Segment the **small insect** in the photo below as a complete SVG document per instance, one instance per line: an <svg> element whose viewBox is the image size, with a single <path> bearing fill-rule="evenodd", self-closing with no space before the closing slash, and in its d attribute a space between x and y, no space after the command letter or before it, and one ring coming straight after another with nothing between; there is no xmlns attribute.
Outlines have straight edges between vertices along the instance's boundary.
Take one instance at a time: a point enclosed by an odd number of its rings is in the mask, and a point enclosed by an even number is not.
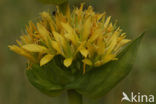
<svg viewBox="0 0 156 104"><path fill-rule="evenodd" d="M56 15L56 11L53 11L52 14L53 15L55 16Z"/></svg>

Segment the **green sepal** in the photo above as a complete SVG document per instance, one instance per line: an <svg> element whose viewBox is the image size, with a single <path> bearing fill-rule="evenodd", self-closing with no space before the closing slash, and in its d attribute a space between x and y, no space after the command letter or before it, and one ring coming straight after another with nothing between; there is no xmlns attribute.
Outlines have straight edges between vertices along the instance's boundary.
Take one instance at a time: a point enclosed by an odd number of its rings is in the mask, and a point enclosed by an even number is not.
<svg viewBox="0 0 156 104"><path fill-rule="evenodd" d="M31 69L26 70L26 74L28 78L28 79L34 87L35 87L43 93L50 96L56 96L60 94L64 90L64 86L72 81L73 79L69 72L65 71L56 65L55 61L53 61L48 64L43 66L44 67L40 67L39 64L33 64L31 68Z"/></svg>
<svg viewBox="0 0 156 104"><path fill-rule="evenodd" d="M143 34L133 41L119 54L118 59L117 61L112 61L106 64L99 67L95 67L89 72L83 75L73 83L69 85L65 86L68 88L75 89L81 94L89 97L96 98L101 97L104 95L113 88L117 84L128 75L128 74L131 70L135 59L136 57L138 47L142 38L144 34L143 32Z"/></svg>

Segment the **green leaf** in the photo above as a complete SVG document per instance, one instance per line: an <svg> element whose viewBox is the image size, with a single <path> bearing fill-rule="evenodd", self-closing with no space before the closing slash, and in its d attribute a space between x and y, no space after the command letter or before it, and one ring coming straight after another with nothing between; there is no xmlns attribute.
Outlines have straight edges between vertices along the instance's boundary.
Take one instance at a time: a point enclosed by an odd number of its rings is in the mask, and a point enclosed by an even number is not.
<svg viewBox="0 0 156 104"><path fill-rule="evenodd" d="M39 1L47 4L51 4L60 5L68 1L69 0L37 0Z"/></svg>
<svg viewBox="0 0 156 104"><path fill-rule="evenodd" d="M39 64L36 64L32 65L32 68L26 71L27 76L32 85L45 94L49 95L50 96L56 96L61 93L64 89L65 84L69 83L73 80L72 75L68 75L71 74L67 72L62 69L56 65L54 61L53 61L49 63L48 64L43 66L44 67L40 67Z"/></svg>
<svg viewBox="0 0 156 104"><path fill-rule="evenodd" d="M117 84L123 79L127 76L131 69L133 65L134 61L136 57L138 47L142 38L144 34L144 32L142 35L130 43L118 56L119 60L115 61L112 61L102 66L93 68L92 71L89 72L84 75L83 75L73 83L66 86L68 88L73 88L77 90L80 94L85 95L89 97L97 98L102 96L104 95L113 88Z"/></svg>
<svg viewBox="0 0 156 104"><path fill-rule="evenodd" d="M32 68L32 69L26 71L27 76L31 84L43 93L50 96L56 96L61 93L63 89L62 86L61 86L57 84L55 84L49 80L47 80L46 72L37 65L33 65Z"/></svg>

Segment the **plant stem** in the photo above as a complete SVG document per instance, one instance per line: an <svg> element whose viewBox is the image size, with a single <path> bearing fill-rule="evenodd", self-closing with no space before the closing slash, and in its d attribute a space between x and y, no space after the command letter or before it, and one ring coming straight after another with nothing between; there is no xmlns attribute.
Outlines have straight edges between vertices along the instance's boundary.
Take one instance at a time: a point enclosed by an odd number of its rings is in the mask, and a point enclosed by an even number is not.
<svg viewBox="0 0 156 104"><path fill-rule="evenodd" d="M74 90L69 90L67 91L68 95L69 104L82 104L82 95L78 93Z"/></svg>

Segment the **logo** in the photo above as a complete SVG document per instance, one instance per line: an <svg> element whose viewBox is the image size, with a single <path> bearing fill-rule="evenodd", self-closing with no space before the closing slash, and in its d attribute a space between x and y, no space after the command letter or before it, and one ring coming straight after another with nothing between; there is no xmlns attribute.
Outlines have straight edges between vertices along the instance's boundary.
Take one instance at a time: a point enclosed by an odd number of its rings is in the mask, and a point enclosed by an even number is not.
<svg viewBox="0 0 156 104"><path fill-rule="evenodd" d="M128 96L125 92L121 93L123 94L123 99L122 97L121 102L125 101L132 102L139 102L137 103L142 102L152 102L150 103L154 102L154 95L143 95L139 92L136 94L135 95L132 91L130 96Z"/></svg>

